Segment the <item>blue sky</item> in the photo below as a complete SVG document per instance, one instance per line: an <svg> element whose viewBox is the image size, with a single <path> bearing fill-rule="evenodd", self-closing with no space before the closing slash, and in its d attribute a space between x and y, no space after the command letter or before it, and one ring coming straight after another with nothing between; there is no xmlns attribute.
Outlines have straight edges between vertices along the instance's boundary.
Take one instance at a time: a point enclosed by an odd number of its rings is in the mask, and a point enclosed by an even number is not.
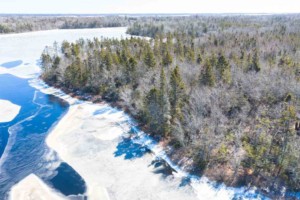
<svg viewBox="0 0 300 200"><path fill-rule="evenodd" d="M53 14L62 13L78 13L82 14L101 13L300 13L300 0L0 0L0 13L55 13Z"/></svg>

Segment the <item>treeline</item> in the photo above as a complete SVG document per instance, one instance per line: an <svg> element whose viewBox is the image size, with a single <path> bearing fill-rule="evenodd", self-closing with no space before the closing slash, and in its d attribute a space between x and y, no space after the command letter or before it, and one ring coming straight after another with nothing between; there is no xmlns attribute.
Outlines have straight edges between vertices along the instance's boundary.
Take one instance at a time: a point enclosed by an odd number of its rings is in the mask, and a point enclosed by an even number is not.
<svg viewBox="0 0 300 200"><path fill-rule="evenodd" d="M140 122L142 127L159 140L171 145L170 156L193 173L200 173L229 185L254 185L274 195L279 195L284 186L289 191L300 191L300 137L296 134L295 125L299 117L300 93L299 81L300 75L299 61L300 35L299 26L295 27L300 18L295 17L290 21L288 16L274 20L273 16L257 18L259 17L213 17L167 18L163 30L170 24L178 24L167 32L156 33L151 40L132 38L119 40L111 39L78 40L75 44L65 41L60 45L55 44L52 48L46 48L41 57L43 70L42 77L47 83L61 87L71 92L81 92L85 94L100 95L104 100L113 102L126 110ZM175 27L192 27L192 25L205 21L207 29L196 34L187 29L181 30ZM142 29L143 35L152 36L142 23L133 25L128 31L138 26ZM216 27L212 29L210 24L226 24L226 30ZM153 26L162 27L160 21L152 22ZM249 20L254 22L249 24Z"/></svg>
<svg viewBox="0 0 300 200"><path fill-rule="evenodd" d="M11 33L17 33L35 31L43 30L60 29L76 29L91 28L114 27L118 27L127 26L133 18L113 16L97 17L96 16L86 17L82 16L78 17L74 16L74 17L69 16L63 17L65 16L2 16L0 19L0 34Z"/></svg>

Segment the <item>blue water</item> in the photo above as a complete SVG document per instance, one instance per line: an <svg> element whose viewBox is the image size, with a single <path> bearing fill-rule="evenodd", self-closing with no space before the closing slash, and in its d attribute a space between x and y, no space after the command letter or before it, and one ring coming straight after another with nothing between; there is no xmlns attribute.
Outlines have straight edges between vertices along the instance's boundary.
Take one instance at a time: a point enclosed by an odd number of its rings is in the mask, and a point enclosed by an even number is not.
<svg viewBox="0 0 300 200"><path fill-rule="evenodd" d="M20 112L13 121L6 123L0 123L0 155L1 159L0 166L0 199L6 199L8 192L12 186L33 172L48 184L56 189L63 194L70 195L84 194L86 190L86 186L83 180L77 172L65 163L61 163L58 167L53 164L61 162L56 155L45 143L45 139L52 126L65 114L69 107L66 102L52 95L44 94L29 86L28 80L15 77L9 74L0 75L0 99L8 100L14 104L21 106ZM9 62L11 66L17 62L13 62Z"/></svg>
<svg viewBox="0 0 300 200"><path fill-rule="evenodd" d="M12 61L0 64L0 66L7 68L13 68L18 66L22 64L24 62L21 60L15 60L17 61Z"/></svg>

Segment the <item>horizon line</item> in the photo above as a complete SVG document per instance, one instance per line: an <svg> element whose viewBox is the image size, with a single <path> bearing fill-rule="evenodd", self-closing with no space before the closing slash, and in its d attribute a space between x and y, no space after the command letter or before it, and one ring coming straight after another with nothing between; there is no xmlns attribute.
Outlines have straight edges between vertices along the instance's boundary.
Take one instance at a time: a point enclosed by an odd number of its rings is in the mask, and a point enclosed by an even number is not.
<svg viewBox="0 0 300 200"><path fill-rule="evenodd" d="M52 15L95 15L93 16L100 15L109 15L113 16L122 15L245 15L249 14L256 15L287 15L300 14L300 10L299 12L227 12L220 12L196 13L192 13L186 12L178 13L180 12L172 13L0 13L0 16L5 15L45 15L43 16Z"/></svg>

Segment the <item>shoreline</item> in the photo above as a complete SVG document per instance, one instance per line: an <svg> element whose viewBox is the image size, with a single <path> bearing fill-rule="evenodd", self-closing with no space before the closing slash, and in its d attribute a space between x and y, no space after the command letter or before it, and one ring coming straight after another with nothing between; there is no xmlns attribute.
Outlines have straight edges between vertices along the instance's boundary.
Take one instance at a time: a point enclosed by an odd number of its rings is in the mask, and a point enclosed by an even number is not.
<svg viewBox="0 0 300 200"><path fill-rule="evenodd" d="M152 187L157 187L157 181L162 183L158 185L166 184L165 180L161 180L161 176L153 174L147 166L153 161L153 156L145 154L142 159L127 160L120 157L114 156L115 152L115 147L119 144L121 137L124 133L124 129L117 124L123 123L127 120L122 111L113 111L108 104L97 105L86 103L75 105L71 105L69 111L57 125L49 135L46 140L47 145L58 153L59 157L72 166L81 176L85 180L87 187L87 196L91 199L120 199L119 194L123 193L122 198L127 194L129 199L136 198L135 191L127 191L126 185L133 184L134 190L138 190L142 199L165 199L169 195L163 189L164 196L158 196L152 198L148 188L139 184L145 180L142 176L149 176L147 179ZM180 189L172 185L173 199L180 195L180 199L195 199L185 192L181 194ZM138 173L140 177L137 181L129 179ZM101 111L109 109L102 114L94 115L95 111ZM97 175L99 175L99 179L106 176L105 180L98 180ZM143 172L136 172L142 167L144 167ZM91 140L97 140L99 144L94 144ZM102 149L98 145L102 145L108 148ZM118 189L114 189L114 184L118 185ZM101 163L104 159L106 164ZM139 167L135 166L138 162ZM88 136L86 133L92 133ZM95 151L88 149L93 148ZM109 112L116 112L111 114ZM114 181L108 179L115 179Z"/></svg>
<svg viewBox="0 0 300 200"><path fill-rule="evenodd" d="M118 107L115 105L111 106L111 104L102 102L99 103L99 99L95 98L77 95L68 93L62 88L49 86L39 78L37 82L40 87L34 87L45 93L53 94L67 101L70 105L69 110L48 135L46 142L49 147L56 151L61 159L66 162L76 170L86 182L87 186L87 194L90 199L98 199L97 195L105 199L115 199L110 195L115 193L108 189L105 184L100 186L89 173L93 171L88 169L97 166L101 160L96 160L96 162L92 162L88 165L85 163L77 164L86 158L89 162L91 158L82 157L78 160L77 155L71 154L72 150L77 151L74 146L78 145L83 148L89 146L88 142L85 146L81 139L83 133L93 133L89 140L98 140L110 143L114 141L114 148L119 145L116 141L127 137L131 139L129 132L133 130L138 137L135 139L134 143L138 143L148 148L152 153L152 155L145 154L141 158L147 157L147 163L143 163L144 167L150 166L154 162L155 158L159 158L169 166L173 172L171 178L177 180L171 185L176 192L183 190L180 186L186 178L191 183L188 185L189 195L193 193L193 197L183 197L189 199L200 199L204 196L208 199L231 199L236 196L241 197L246 196L251 198L256 197L262 199L269 199L257 193L256 188L236 187L225 186L225 184L218 184L204 176L200 177L192 175L182 170L180 166L176 164L166 152L162 144L157 142L147 134L140 130L132 123L131 116L127 114ZM103 131L103 127L95 125L109 119L113 120L104 126L109 125L109 128L104 128L105 134L99 134L99 129ZM104 136L113 132L109 130L119 131L118 135L111 137ZM108 112L119 114L118 118L110 118ZM94 188L99 188L100 193L96 194ZM155 169L146 170L151 172L153 176ZM101 109L100 115L94 114ZM92 100L96 103L91 102L85 100ZM116 156L109 158L118 159ZM69 139L73 140L73 143L67 140ZM97 151L91 154L97 155ZM112 151L109 153L113 154L116 153ZM101 174L106 177L108 174ZM127 161L126 156L123 161ZM89 129L88 130L86 124L88 124ZM97 170L102 167L98 166ZM158 200L161 196L157 196ZM67 148L69 152L65 151ZM116 169L115 171L121 172Z"/></svg>
<svg viewBox="0 0 300 200"><path fill-rule="evenodd" d="M69 109L63 117L49 133L46 140L46 144L52 149L56 151L61 159L77 171L85 181L87 186L87 194L90 199L114 199L113 197L108 198L109 194L114 193L110 189L106 189L105 184L100 187L98 181L94 180L94 176L90 174L92 170L87 170L88 166L92 168L100 164L101 166L101 158L98 158L97 162L93 162L89 165L84 164L85 162L78 165L82 160L87 159L88 163L90 158L82 157L78 160L77 155L72 155L70 148L73 149L77 149L73 146L79 145L78 146L82 145L82 148L87 148L90 144L84 146L79 138L85 139L85 133L91 133L90 138L99 140L102 145L106 146L106 143L111 144L108 156L107 154L103 155L110 162L123 163L116 165L116 169L111 168L116 172L112 174L125 173L117 168L123 168L129 164L130 164L130 170L135 173L130 175L134 176L137 170L133 163L142 162L139 164L145 168L147 176L153 177L156 180L152 183L152 187L157 187L156 184L159 180L166 184L165 180L161 180L162 176L161 174L156 174L152 171L156 170L150 165L156 155L150 154L145 154L143 157L130 160L125 159L121 157L114 156L118 146L123 137L130 137L127 133L133 125L128 123L128 117L123 111L115 109L108 104L103 102L95 104L93 103L79 100L66 94L59 89L49 86L39 79L31 83L31 85L45 93L57 96L67 101L70 105ZM172 185L172 189L174 193L180 193L181 189L177 187L182 179L178 178L176 185ZM102 176L107 176L112 173L106 169L106 171L101 170ZM183 198L192 199L196 199L196 197L186 197L191 195L184 192ZM71 143L67 142L67 138L72 141L72 135L77 138ZM163 199L167 198L167 193L165 197L158 196L154 199ZM150 191L144 187L144 193L149 193ZM101 154L101 152L90 152L90 154ZM134 183L138 184L132 188L139 187L140 184ZM192 188L189 188L190 192L189 193L193 192ZM78 136L78 131L80 131L81 136ZM97 114L94 114L98 111L101 111ZM177 194L173 196L176 199ZM114 181L118 181L119 177ZM86 124L88 124L89 130L86 125ZM66 149L70 150L69 153ZM107 167L106 165L101 167ZM140 159L140 161L135 161Z"/></svg>

